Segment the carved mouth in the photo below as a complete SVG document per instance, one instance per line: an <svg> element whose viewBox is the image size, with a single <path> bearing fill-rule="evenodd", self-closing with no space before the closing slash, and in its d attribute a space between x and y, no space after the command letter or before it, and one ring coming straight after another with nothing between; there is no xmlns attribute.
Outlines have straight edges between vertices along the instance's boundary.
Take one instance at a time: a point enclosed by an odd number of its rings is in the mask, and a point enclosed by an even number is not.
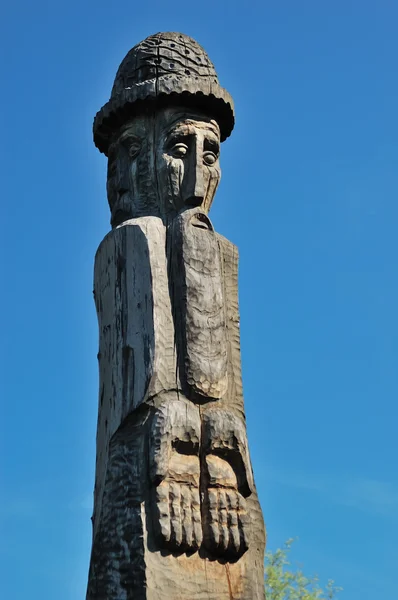
<svg viewBox="0 0 398 600"><path fill-rule="evenodd" d="M206 230L213 231L213 227L211 223L209 218L203 213L198 212L193 215L190 221L191 225L194 227Z"/></svg>

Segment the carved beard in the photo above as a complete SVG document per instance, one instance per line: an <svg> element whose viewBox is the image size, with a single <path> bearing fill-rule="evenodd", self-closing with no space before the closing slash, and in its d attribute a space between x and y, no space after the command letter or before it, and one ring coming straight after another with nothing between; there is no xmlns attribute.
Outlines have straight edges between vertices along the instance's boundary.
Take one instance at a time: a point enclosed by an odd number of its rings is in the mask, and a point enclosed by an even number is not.
<svg viewBox="0 0 398 600"><path fill-rule="evenodd" d="M167 245L169 269L169 281L173 310L178 363L181 382L185 395L198 402L222 398L227 390L227 354L226 321L221 262L218 241L209 218L198 209L189 209L179 214L171 223L168 230Z"/></svg>

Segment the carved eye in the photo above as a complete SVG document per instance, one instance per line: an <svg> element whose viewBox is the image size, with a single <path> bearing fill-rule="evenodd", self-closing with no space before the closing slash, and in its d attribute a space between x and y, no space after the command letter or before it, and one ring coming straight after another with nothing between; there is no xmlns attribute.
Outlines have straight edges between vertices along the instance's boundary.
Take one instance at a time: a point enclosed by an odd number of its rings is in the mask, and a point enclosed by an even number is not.
<svg viewBox="0 0 398 600"><path fill-rule="evenodd" d="M108 178L114 177L116 173L117 169L117 167L116 160L108 160Z"/></svg>
<svg viewBox="0 0 398 600"><path fill-rule="evenodd" d="M213 231L213 227L209 218L204 214L199 212L194 214L190 221L191 225L197 228L206 230Z"/></svg>
<svg viewBox="0 0 398 600"><path fill-rule="evenodd" d="M170 154L177 158L182 158L186 155L188 151L188 147L184 144L182 143L178 143L171 148Z"/></svg>
<svg viewBox="0 0 398 600"><path fill-rule="evenodd" d="M127 152L130 159L133 160L137 157L140 152L142 146L142 142L141 138L127 131L122 134L120 138L120 144Z"/></svg>
<svg viewBox="0 0 398 600"><path fill-rule="evenodd" d="M132 141L129 147L129 155L132 160L134 160L138 155L141 149L141 145L140 141L135 140L133 141Z"/></svg>
<svg viewBox="0 0 398 600"><path fill-rule="evenodd" d="M209 152L205 152L203 156L203 160L205 164L211 166L215 164L217 160L217 156L212 152L208 151Z"/></svg>

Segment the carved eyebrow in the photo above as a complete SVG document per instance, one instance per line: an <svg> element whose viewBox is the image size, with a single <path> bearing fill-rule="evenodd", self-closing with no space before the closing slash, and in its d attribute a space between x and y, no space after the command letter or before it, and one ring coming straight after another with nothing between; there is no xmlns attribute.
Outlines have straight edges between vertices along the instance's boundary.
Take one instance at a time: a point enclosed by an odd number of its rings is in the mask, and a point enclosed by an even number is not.
<svg viewBox="0 0 398 600"><path fill-rule="evenodd" d="M182 140L189 138L193 135L187 126L184 126L177 128L170 132L165 141L165 147L170 147ZM210 131L205 135L204 142L204 148L212 151L216 154L219 154L220 150L220 145L218 137L215 132Z"/></svg>
<svg viewBox="0 0 398 600"><path fill-rule="evenodd" d="M182 125L178 127L171 128L166 132L166 136L165 137L167 141L191 135L189 128L187 125Z"/></svg>
<svg viewBox="0 0 398 600"><path fill-rule="evenodd" d="M170 150L173 146L180 142L184 141L188 144L188 139L193 136L189 132L189 131L179 129L181 130L171 132L166 138L164 143L164 147L166 150Z"/></svg>
<svg viewBox="0 0 398 600"><path fill-rule="evenodd" d="M218 127L211 122L207 125L209 125L209 128L213 134L217 137L217 140L220 136L220 131Z"/></svg>
<svg viewBox="0 0 398 600"><path fill-rule="evenodd" d="M174 124L170 126L165 135L167 140L170 136L174 134L180 136L184 136L189 135L193 127L197 127L196 123L188 120L184 122L180 121L178 124ZM220 136L220 132L218 126L216 122L211 121L206 123L206 127L210 133L214 134L214 135L218 140ZM204 129L203 125L200 129Z"/></svg>
<svg viewBox="0 0 398 600"><path fill-rule="evenodd" d="M215 139L212 137L206 136L204 142L204 148L212 151L216 153L219 153L220 149L220 145L217 139Z"/></svg>
<svg viewBox="0 0 398 600"><path fill-rule="evenodd" d="M129 146L133 145L137 146L141 146L142 142L142 138L128 131L126 131L120 136L119 141L122 145Z"/></svg>

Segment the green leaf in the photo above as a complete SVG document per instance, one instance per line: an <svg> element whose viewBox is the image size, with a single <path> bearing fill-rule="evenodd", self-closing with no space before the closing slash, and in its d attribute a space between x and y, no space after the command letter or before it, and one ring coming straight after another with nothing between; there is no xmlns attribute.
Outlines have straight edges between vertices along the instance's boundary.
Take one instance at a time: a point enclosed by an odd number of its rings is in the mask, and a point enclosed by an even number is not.
<svg viewBox="0 0 398 600"><path fill-rule="evenodd" d="M265 556L265 587L267 600L337 600L337 594L341 592L342 588L335 586L335 582L330 579L323 590L319 584L319 578L316 576L309 577L303 574L302 569L290 570L291 564L289 558L289 554L291 547L295 540L292 538L285 542L283 548L278 549L274 552L267 552Z"/></svg>

